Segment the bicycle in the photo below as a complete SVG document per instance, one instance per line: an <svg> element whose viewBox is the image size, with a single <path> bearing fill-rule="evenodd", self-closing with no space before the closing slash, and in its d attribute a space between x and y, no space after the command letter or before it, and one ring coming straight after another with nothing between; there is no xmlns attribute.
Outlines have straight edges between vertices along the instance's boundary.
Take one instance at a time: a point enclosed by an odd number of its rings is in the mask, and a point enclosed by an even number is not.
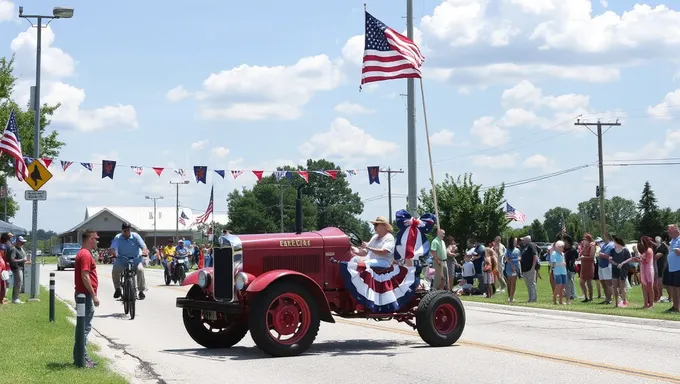
<svg viewBox="0 0 680 384"><path fill-rule="evenodd" d="M136 308L135 306L137 298L136 287L136 264L134 259L129 259L127 264L121 276L122 295L121 299L123 303L125 314L130 314L130 320L134 320L136 313Z"/></svg>

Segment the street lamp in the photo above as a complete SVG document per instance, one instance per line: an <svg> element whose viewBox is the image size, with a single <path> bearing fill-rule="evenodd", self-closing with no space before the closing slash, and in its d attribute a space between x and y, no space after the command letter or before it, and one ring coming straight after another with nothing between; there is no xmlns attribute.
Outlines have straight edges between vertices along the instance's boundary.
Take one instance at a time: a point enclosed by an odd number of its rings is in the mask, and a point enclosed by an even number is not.
<svg viewBox="0 0 680 384"><path fill-rule="evenodd" d="M181 181L170 181L171 186L172 185L176 185L176 231L175 242L176 244L179 240L179 186L189 184L189 180L185 180Z"/></svg>
<svg viewBox="0 0 680 384"><path fill-rule="evenodd" d="M34 122L34 146L33 157L36 159L40 158L40 130L41 126L40 101L41 57L42 22L44 18L49 20L46 26L54 19L71 18L74 12L74 8L58 7L54 7L52 16L46 15L23 15L23 6L19 6L19 17L26 19L31 25L37 27L36 70L35 87L33 98L34 103L32 107L35 113ZM32 207L32 226L31 237L32 245L31 268L31 277L32 281L30 289L30 300L37 300L38 289L38 273L36 253L37 253L37 240L38 200L33 200ZM35 26L30 20L35 18L37 22Z"/></svg>
<svg viewBox="0 0 680 384"><path fill-rule="evenodd" d="M163 199L163 196L155 197L145 196L145 199L149 200L153 200L154 208L153 216L154 222L154 247L156 247L157 245L156 237L157 237L156 231L157 233L156 223L157 215L156 211L157 205L157 200L159 200Z"/></svg>

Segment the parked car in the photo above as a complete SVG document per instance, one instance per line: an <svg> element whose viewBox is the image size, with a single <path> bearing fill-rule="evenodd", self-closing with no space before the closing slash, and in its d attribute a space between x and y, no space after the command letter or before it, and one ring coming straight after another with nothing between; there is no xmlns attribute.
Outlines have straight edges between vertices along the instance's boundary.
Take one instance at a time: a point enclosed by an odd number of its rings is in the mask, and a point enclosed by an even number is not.
<svg viewBox="0 0 680 384"><path fill-rule="evenodd" d="M57 271L61 271L67 268L75 268L75 259L76 255L81 248L64 248L62 252L59 256L57 262Z"/></svg>

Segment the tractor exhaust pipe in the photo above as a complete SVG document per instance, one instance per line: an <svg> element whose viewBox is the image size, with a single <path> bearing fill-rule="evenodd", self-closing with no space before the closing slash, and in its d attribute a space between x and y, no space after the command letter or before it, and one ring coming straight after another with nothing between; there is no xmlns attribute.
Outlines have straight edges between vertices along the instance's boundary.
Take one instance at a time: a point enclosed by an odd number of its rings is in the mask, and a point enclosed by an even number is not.
<svg viewBox="0 0 680 384"><path fill-rule="evenodd" d="M301 234L303 226L302 211L302 189L306 185L302 184L297 187L296 207L295 210L295 234Z"/></svg>

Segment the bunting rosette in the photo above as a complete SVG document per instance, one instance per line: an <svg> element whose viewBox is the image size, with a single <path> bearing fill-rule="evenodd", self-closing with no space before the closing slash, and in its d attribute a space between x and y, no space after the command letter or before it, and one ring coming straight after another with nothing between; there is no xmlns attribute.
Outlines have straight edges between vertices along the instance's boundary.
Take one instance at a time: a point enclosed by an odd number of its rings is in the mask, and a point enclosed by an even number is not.
<svg viewBox="0 0 680 384"><path fill-rule="evenodd" d="M431 232L436 223L436 217L432 214L425 214L417 218L411 216L407 211L402 209L396 213L396 225L399 231L396 237L396 243L394 255L395 260L420 260L420 258L429 254L430 248L430 243L426 235Z"/></svg>

